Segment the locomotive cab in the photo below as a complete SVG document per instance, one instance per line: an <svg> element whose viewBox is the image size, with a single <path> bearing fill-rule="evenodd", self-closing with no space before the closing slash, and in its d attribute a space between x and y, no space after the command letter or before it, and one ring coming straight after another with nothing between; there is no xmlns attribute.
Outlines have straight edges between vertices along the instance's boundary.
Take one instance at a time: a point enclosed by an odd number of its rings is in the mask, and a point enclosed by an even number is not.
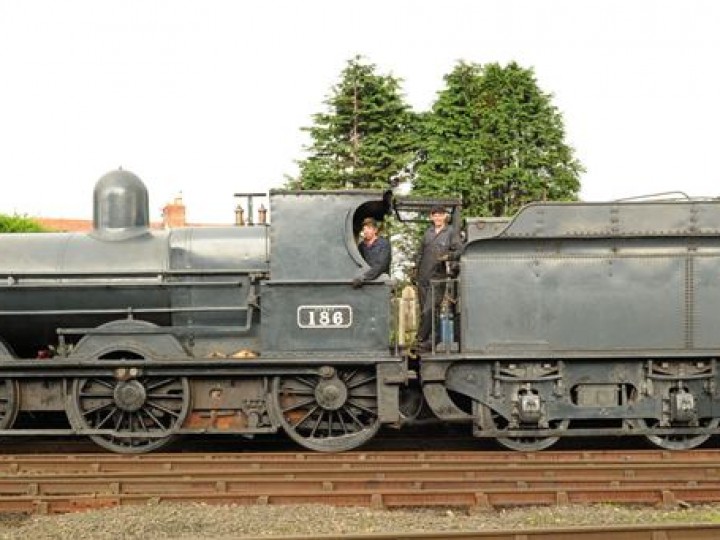
<svg viewBox="0 0 720 540"><path fill-rule="evenodd" d="M271 279L263 284L263 305L262 338L264 349L275 352L332 351L374 351L385 355L389 349L390 305L391 281L387 274L367 284L360 290L352 289L352 280L366 264L357 248L357 239L363 219L369 216L381 221L389 209L389 196L379 191L297 191L274 191L270 198L273 219L270 229L272 250L270 268Z"/></svg>

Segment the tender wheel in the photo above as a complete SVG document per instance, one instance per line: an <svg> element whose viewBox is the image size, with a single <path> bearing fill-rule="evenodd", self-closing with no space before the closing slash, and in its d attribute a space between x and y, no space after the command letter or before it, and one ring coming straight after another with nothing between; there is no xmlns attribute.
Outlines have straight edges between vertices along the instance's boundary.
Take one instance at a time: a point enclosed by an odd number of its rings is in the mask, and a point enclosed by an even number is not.
<svg viewBox="0 0 720 540"><path fill-rule="evenodd" d="M10 429L14 423L19 409L19 391L17 381L7 379L0 382L0 429Z"/></svg>
<svg viewBox="0 0 720 540"><path fill-rule="evenodd" d="M686 450L698 447L707 441L712 435L699 435L677 434L675 435L646 435L646 439L654 445L660 448L671 450ZM640 429L657 427L659 421L648 419L639 419L634 422ZM708 428L717 428L720 423L720 419L716 418L706 419L700 421L700 426Z"/></svg>
<svg viewBox="0 0 720 540"><path fill-rule="evenodd" d="M330 452L350 450L363 444L373 437L379 429L377 379L375 370L362 368L338 369L323 367L319 375L284 376L275 378L273 386L274 406L283 428L294 441L311 450Z"/></svg>
<svg viewBox="0 0 720 540"><path fill-rule="evenodd" d="M518 451L538 451L547 449L557 443L560 437L501 437L496 439L498 443L507 448ZM498 430L507 429L508 425L507 420L489 407L481 404L481 425L490 429L494 429ZM565 419L563 420L557 420L550 423L550 429L567 429L569 425L569 420Z"/></svg>
<svg viewBox="0 0 720 540"><path fill-rule="evenodd" d="M158 449L172 440L173 432L182 425L189 409L189 384L186 378L168 377L145 377L121 380L110 377L76 379L73 384L71 411L74 423L79 429L94 430L111 430L118 435L90 435L91 439L102 447L118 453L141 453Z"/></svg>

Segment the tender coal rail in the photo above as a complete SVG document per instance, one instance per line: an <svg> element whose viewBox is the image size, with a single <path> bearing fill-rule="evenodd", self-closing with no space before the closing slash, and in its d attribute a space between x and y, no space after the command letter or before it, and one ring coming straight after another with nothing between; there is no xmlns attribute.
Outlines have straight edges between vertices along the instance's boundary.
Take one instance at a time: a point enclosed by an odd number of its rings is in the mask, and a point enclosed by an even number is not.
<svg viewBox="0 0 720 540"><path fill-rule="evenodd" d="M199 501L215 504L295 504L312 503L380 508L421 506L460 507L470 510L509 506L599 503L667 505L720 502L720 450L677 452L649 451L602 451L523 453L487 452L353 452L337 454L306 453L180 454L117 455L113 454L42 455L0 455L0 512L56 513L156 501L180 502Z"/></svg>

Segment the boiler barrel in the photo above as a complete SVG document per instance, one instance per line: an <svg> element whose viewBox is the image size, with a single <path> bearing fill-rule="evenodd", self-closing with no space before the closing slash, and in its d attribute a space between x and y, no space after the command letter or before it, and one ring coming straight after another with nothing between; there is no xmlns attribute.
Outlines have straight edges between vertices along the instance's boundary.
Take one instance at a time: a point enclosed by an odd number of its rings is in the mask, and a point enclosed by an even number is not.
<svg viewBox="0 0 720 540"><path fill-rule="evenodd" d="M207 299L192 291L194 283L210 280L227 280L227 275L247 276L251 272L267 272L267 236L265 227L247 228L218 228L153 231L131 238L113 242L91 234L10 234L0 236L0 336L18 356L33 357L39 350L57 342L56 327L93 328L107 321L125 318L129 315L164 326L174 324L173 305L181 304L185 310Z"/></svg>

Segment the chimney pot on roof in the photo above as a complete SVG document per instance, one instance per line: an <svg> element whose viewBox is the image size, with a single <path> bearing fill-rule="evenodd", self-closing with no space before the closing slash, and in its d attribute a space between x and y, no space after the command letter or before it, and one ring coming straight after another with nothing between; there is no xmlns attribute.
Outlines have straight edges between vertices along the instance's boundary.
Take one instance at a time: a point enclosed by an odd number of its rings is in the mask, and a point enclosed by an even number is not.
<svg viewBox="0 0 720 540"><path fill-rule="evenodd" d="M174 199L172 203L168 203L163 209L163 224L165 228L177 228L186 226L186 208L182 199L182 195L178 195Z"/></svg>

